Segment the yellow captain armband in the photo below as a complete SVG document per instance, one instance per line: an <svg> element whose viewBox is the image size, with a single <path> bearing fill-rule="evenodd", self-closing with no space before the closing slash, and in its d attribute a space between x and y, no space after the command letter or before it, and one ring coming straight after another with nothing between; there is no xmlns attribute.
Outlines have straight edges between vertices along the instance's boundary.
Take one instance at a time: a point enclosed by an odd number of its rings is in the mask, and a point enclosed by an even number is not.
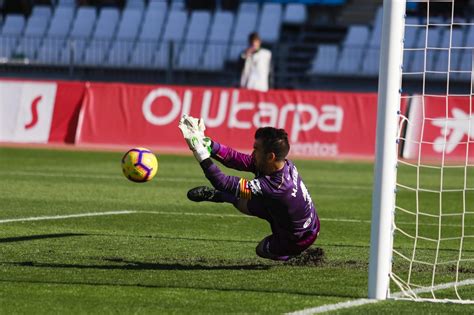
<svg viewBox="0 0 474 315"><path fill-rule="evenodd" d="M248 181L245 179L241 178L239 182L239 197L243 199L251 199L251 191L248 185Z"/></svg>

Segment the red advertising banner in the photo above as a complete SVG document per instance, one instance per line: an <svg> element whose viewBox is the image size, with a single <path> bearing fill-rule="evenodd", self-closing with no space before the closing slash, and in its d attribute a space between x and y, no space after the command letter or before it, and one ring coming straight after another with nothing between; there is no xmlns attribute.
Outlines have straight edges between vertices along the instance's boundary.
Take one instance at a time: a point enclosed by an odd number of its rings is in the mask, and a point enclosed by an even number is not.
<svg viewBox="0 0 474 315"><path fill-rule="evenodd" d="M73 142L79 110L82 104L82 99L85 88L84 83L40 81L0 80L0 92L2 96L0 100L0 141L5 142L30 143Z"/></svg>
<svg viewBox="0 0 474 315"><path fill-rule="evenodd" d="M275 90L267 93L236 89L193 87L135 85L124 84L88 83L81 112L76 139L76 143L84 145L92 144L96 145L109 144L134 146L138 145L176 150L188 150L177 126L181 115L186 114L204 118L207 128L206 134L217 141L241 150L251 151L254 133L259 126L272 126L286 129L289 135L292 155L315 157L372 157L374 153L376 120L377 95L373 93L354 93Z"/></svg>
<svg viewBox="0 0 474 315"><path fill-rule="evenodd" d="M53 143L57 142L62 143L74 143L76 131L77 128L79 115L86 88L86 84L82 82L63 82L61 81L57 83L57 87L55 103L48 143Z"/></svg>
<svg viewBox="0 0 474 315"><path fill-rule="evenodd" d="M415 96L410 103L408 115L408 121L406 129L405 143L403 149L403 157L407 159L420 159L422 163L447 162L464 160L470 164L474 164L474 115L472 105L472 99L468 96L448 96L442 95L436 96L432 95L430 96Z"/></svg>

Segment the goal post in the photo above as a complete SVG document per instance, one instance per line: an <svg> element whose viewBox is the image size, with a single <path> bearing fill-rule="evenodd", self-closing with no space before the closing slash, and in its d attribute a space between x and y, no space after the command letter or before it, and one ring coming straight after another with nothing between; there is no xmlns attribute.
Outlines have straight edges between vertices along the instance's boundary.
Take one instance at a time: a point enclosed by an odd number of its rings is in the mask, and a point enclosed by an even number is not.
<svg viewBox="0 0 474 315"><path fill-rule="evenodd" d="M381 300L389 298L422 301L474 304L474 18L465 14L464 4L455 0L384 0L380 56L377 122L368 285L368 298ZM417 3L416 11L406 15L407 5Z"/></svg>
<svg viewBox="0 0 474 315"><path fill-rule="evenodd" d="M391 264L392 248L392 222L395 199L396 168L397 162L397 135L401 94L401 81L403 50L403 36L406 0L385 0L383 4L383 19L380 55L377 121L374 180L372 207L371 241L370 252L368 297L374 299L383 299L387 298L389 287L389 276Z"/></svg>

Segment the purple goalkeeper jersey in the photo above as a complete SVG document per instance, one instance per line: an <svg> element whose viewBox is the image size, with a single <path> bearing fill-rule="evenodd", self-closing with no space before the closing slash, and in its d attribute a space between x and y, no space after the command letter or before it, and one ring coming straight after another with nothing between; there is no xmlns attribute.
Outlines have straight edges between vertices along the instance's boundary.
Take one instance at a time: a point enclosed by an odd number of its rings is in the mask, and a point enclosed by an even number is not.
<svg viewBox="0 0 474 315"><path fill-rule="evenodd" d="M259 217L267 219L271 224L272 232L288 237L288 239L297 241L307 236L309 232L319 231L319 220L312 199L295 166L292 161L286 160L283 168L269 175L260 174L256 169L253 155L241 153L213 141L212 150L212 157L219 161L227 167L238 170L252 172L256 177L252 180L225 175L215 163L201 163L205 175L216 189L232 194L239 198L249 199L248 205L249 211Z"/></svg>

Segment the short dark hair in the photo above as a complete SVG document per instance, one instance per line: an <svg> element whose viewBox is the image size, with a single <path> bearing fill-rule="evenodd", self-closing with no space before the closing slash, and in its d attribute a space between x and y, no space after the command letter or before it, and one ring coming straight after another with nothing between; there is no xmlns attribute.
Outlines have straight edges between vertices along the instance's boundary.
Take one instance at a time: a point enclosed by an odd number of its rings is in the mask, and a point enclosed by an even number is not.
<svg viewBox="0 0 474 315"><path fill-rule="evenodd" d="M261 127L256 130L255 135L255 139L261 139L262 141L264 152L267 153L273 152L279 161L284 160L288 154L290 149L287 132L283 129L279 129L272 127Z"/></svg>
<svg viewBox="0 0 474 315"><path fill-rule="evenodd" d="M248 42L251 43L255 40L260 40L259 34L257 32L253 32L249 34L248 38Z"/></svg>

